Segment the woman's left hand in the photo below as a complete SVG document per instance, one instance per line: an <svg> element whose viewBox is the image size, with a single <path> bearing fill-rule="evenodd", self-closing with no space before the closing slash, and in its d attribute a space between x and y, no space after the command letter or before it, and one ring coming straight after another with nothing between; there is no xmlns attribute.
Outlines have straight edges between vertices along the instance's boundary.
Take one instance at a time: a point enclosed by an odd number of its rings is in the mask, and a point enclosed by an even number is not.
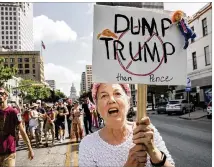
<svg viewBox="0 0 214 167"><path fill-rule="evenodd" d="M155 149L154 142L153 138L154 140L154 130L152 126L151 127L151 123L149 117L144 117L146 118L143 118L138 122L135 124L137 125L134 130L133 133L133 143L138 144L144 144L146 148L147 153L148 153L150 156Z"/></svg>

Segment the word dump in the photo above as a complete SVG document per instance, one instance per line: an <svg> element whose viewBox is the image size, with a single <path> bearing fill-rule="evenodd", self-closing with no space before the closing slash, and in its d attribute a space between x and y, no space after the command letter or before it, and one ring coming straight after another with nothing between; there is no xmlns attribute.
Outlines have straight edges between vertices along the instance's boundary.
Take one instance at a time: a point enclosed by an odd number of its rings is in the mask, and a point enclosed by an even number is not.
<svg viewBox="0 0 214 167"><path fill-rule="evenodd" d="M124 33L128 31L130 31L132 35L136 36L137 35L145 36L147 30L151 38L155 35L155 36L159 37L161 35L163 38L166 34L166 32L169 28L172 22L169 18L163 18L160 20L161 24L161 32L158 32L156 20L153 17L150 24L149 24L145 17L137 19L137 24L134 24L134 18L132 17L128 18L127 16L120 14L115 14L114 31L114 33ZM120 41L120 39L115 40L115 39L108 37L104 37L106 38L99 38L105 42L107 59L108 61L112 55L109 54L109 42L113 40L113 52L114 60L117 60L117 56L120 56L121 60L126 61L127 57L124 56L124 52L123 51L125 47L129 47L129 54L126 53L126 55L129 55L131 59L135 62L138 61L147 63L149 58L153 62L160 62L161 60L156 41L153 45L154 46L148 45L148 41L144 42L145 43L138 42L138 56L136 57L134 56L135 54L132 49L133 43L134 42L130 41L129 42L128 46L124 45L122 41ZM164 63L167 63L167 56L172 55L175 53L175 48L173 44L169 42L166 41L161 44L163 48L163 51ZM117 22L123 21L122 20L126 22L126 26L120 27L119 23ZM144 49L142 49L142 46L144 46ZM171 49L168 49L170 45Z"/></svg>

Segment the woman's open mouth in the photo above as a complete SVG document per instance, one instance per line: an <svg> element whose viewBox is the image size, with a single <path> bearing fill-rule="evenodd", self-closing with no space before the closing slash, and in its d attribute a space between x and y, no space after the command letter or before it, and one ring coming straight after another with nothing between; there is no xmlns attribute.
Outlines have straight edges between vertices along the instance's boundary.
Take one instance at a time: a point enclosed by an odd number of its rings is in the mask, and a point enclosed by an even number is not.
<svg viewBox="0 0 214 167"><path fill-rule="evenodd" d="M116 114L120 111L116 108L112 108L108 110L108 113L111 115L116 113Z"/></svg>

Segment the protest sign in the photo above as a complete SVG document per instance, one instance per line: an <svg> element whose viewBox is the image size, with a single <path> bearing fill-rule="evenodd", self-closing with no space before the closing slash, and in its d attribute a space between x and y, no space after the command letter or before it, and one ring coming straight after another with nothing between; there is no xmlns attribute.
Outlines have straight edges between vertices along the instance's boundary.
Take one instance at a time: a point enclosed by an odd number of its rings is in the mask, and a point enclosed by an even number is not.
<svg viewBox="0 0 214 167"><path fill-rule="evenodd" d="M176 26L170 26L171 24L170 15L163 12L158 12L146 10L141 8L121 7L113 7L109 6L95 5L94 7L93 56L92 65L93 63L93 74L92 78L93 82L108 83L130 83L157 85L186 85L186 79L187 63L186 59L187 55L186 50L183 49L183 38Z"/></svg>

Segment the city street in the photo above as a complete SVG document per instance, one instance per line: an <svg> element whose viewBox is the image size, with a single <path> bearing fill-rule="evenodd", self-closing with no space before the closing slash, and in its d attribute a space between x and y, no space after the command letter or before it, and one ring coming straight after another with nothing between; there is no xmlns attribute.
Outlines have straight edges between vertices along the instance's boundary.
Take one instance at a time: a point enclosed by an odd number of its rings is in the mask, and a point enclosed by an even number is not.
<svg viewBox="0 0 214 167"><path fill-rule="evenodd" d="M46 148L44 145L40 145L40 148L36 148L34 144L33 147L33 148L35 156L33 160L31 161L27 159L27 155L26 146L21 140L20 145L17 150L16 166L71 166L72 164L71 156L72 158L72 155L74 157L72 153L75 150L71 151L72 145L73 143L74 147L76 144L68 139L67 139L62 143L58 142L60 141L55 140L55 146ZM67 121L65 121L65 127L66 129L67 130ZM49 143L51 143L51 136L50 134ZM65 136L68 136L68 133L66 130L66 134ZM45 142L45 140L43 137L43 142Z"/></svg>
<svg viewBox="0 0 214 167"><path fill-rule="evenodd" d="M169 116L165 114L157 115L153 114L149 115L153 124L156 126L159 131L165 142L167 147L176 163L176 167L211 167L212 159L212 120L208 120L206 117L198 120L186 120L180 119L177 115ZM22 150L17 152L17 166L23 166L24 163L26 167L27 166L78 166L78 144L69 141L69 138L63 143L56 143L56 147L42 148L34 148L35 152L35 159L31 161L27 160L27 154L26 150L20 149Z"/></svg>
<svg viewBox="0 0 214 167"><path fill-rule="evenodd" d="M77 166L78 164L78 146L79 144L72 140L72 141L67 138L61 143L59 141L55 140L55 146L46 148L44 145L40 145L40 148L33 148L34 150L35 158L31 161L27 159L27 153L25 144L22 141L21 143L17 150L17 155L16 166L43 166L64 166L68 167L73 166ZM65 121L65 130L66 128L65 135L67 137L68 135L67 126L67 121ZM51 136L50 134L49 143L51 143ZM93 128L94 132L97 129ZM43 139L43 143L45 141L44 137Z"/></svg>
<svg viewBox="0 0 214 167"><path fill-rule="evenodd" d="M0 166L13 166L22 167L27 166L31 167L38 166L78 167L78 155L83 164L101 166L130 166L129 162L125 162L132 142L145 145L153 163L170 165L160 153L153 156L154 149L149 146L154 138L149 138L153 132L151 128L144 126L149 119L141 120L144 125L138 127L138 131L132 136L132 132L125 125L124 120L135 121L137 116L141 118L140 114L149 116L152 123L162 136L153 141L160 141L162 137L165 144L175 162L175 167L212 167L212 161L212 5L211 1L199 3L191 2L186 3L154 2L87 2L83 3L68 3L0 2L0 128ZM133 149L133 154L137 162L144 163L143 150ZM89 136L81 144L81 149L79 154L80 141L86 134L96 132L104 126L106 126L99 135ZM165 152L159 144L159 150Z"/></svg>
<svg viewBox="0 0 214 167"><path fill-rule="evenodd" d="M160 115L150 115L151 121L156 127L159 131L165 142L167 147L176 163L176 167L212 167L212 120L208 120L206 117L198 120L184 120L177 117L179 116L169 116L165 114Z"/></svg>

